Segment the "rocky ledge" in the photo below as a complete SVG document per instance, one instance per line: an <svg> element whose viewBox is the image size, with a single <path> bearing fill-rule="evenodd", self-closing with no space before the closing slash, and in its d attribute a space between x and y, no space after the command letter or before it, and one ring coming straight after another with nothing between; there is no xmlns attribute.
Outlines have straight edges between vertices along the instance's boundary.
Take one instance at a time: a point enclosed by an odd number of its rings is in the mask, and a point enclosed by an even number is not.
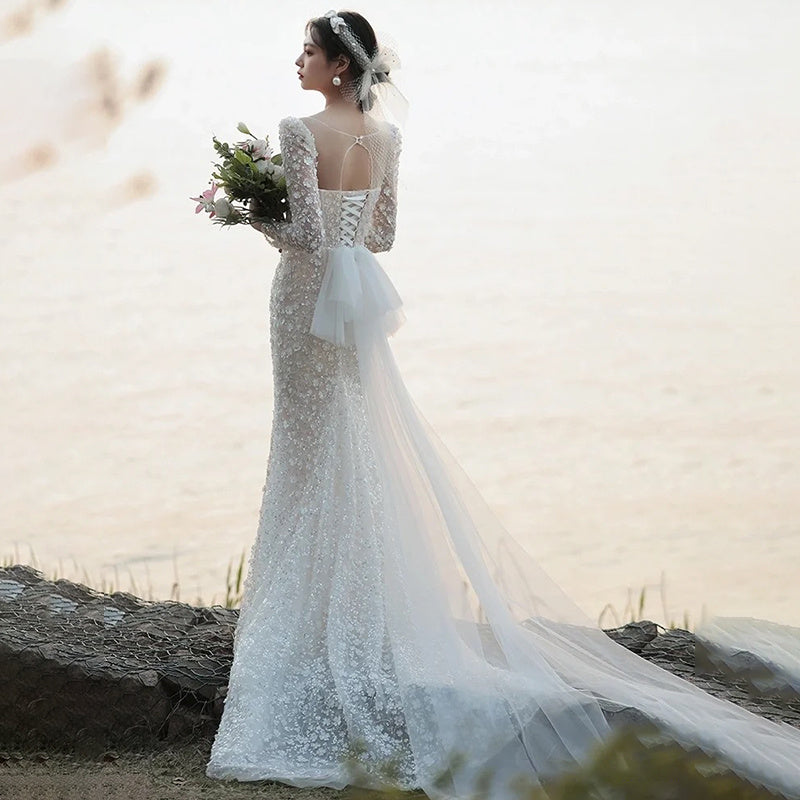
<svg viewBox="0 0 800 800"><path fill-rule="evenodd" d="M23 564L0 568L0 677L5 690L0 695L0 747L8 749L45 748L94 753L110 748L145 747L170 741L199 741L212 739L221 714L230 669L238 610L218 606L197 607L175 601L151 602L123 592L106 594L67 580L47 581L42 573ZM690 631L665 629L645 620L605 632L620 644L715 695L726 698L768 718L800 727L800 697L794 689L752 680L754 674L762 677L769 669L752 654L738 654L745 669L735 672L717 663Z"/></svg>

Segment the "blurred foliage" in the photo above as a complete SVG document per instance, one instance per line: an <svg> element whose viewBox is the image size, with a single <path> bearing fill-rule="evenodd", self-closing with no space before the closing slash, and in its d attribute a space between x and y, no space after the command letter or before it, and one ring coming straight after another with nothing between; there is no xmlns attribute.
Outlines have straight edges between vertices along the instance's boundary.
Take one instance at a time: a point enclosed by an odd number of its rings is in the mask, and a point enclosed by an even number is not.
<svg viewBox="0 0 800 800"><path fill-rule="evenodd" d="M12 135L4 130L10 143L0 157L0 184L25 178L33 172L49 169L70 156L83 154L86 145L93 149L107 147L112 132L123 124L134 108L156 96L165 82L168 70L167 61L160 57L137 64L132 78L123 77L120 53L92 41L90 32L81 28L78 32L78 43L83 40L83 55L75 61L57 52L43 64L30 68L20 56L7 56L15 80L0 82L0 107L14 111L7 116L15 122ZM35 41L38 34L47 31L46 21L56 12L66 9L67 0L17 0L8 10L0 9L0 45L23 38ZM154 193L158 182L155 172L143 165L112 189L110 205L129 203ZM18 97L52 97L52 103L20 103Z"/></svg>
<svg viewBox="0 0 800 800"><path fill-rule="evenodd" d="M27 2L18 2L0 21L0 41L28 34L32 31L42 15L59 10L66 5L67 0L27 0Z"/></svg>
<svg viewBox="0 0 800 800"><path fill-rule="evenodd" d="M540 785L527 776L520 776L510 782L509 787L519 800L774 800L776 795L751 783L733 772L717 759L699 749L686 749L654 729L629 727L620 731L599 748L585 766L571 771L559 778ZM350 785L344 793L347 800L366 800L371 797L386 800L427 796L420 791L410 792L392 788L393 762L389 762L383 773L386 785L380 790L370 790ZM483 789L479 786L472 796L473 800L491 800L491 774L485 774ZM365 773L355 760L350 760L353 781L360 781ZM456 774L463 761L457 753L452 759L450 769Z"/></svg>

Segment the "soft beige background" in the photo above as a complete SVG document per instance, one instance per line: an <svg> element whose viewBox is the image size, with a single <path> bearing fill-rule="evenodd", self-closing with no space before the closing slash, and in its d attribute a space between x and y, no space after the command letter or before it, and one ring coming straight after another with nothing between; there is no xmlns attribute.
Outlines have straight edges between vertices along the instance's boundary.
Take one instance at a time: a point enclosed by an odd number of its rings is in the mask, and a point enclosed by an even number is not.
<svg viewBox="0 0 800 800"><path fill-rule="evenodd" d="M747 614L800 625L800 456L800 369L797 365L800 126L797 41L800 6L793 2L626 2L454 3L365 2L358 8L398 42L405 69L398 78L413 106L405 134L397 247L381 259L405 299L408 321L392 345L414 397L507 526L592 616L648 586L646 614L661 621L700 613ZM300 92L294 66L306 19L327 8L255 2L77 0L47 14L43 7L1 0L3 19L28 7L31 29L0 43L0 164L5 208L0 221L0 551L69 577L105 579L154 597L169 597L177 578L181 599L221 602L227 565L252 545L265 471L272 409L266 302L277 254L251 230L220 230L195 213L189 197L205 187L212 158L211 133L234 139L237 120L274 135L281 116L318 111L321 98ZM142 99L134 92L143 67L161 62L165 77Z"/></svg>

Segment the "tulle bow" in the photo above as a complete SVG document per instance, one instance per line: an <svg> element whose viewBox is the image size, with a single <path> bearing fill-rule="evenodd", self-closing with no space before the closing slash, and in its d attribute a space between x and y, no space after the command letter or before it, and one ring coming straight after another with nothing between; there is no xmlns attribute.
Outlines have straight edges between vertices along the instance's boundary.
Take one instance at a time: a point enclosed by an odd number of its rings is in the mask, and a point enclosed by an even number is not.
<svg viewBox="0 0 800 800"><path fill-rule="evenodd" d="M340 27L346 25L345 20L337 14L336 10L330 10L323 15L329 19L331 27L337 35L340 33Z"/></svg>
<svg viewBox="0 0 800 800"><path fill-rule="evenodd" d="M406 319L401 309L402 301L391 281L373 254L363 245L341 245L328 249L327 262L313 316L310 333L340 346L355 345L359 327L365 328L375 324L387 335L394 333Z"/></svg>

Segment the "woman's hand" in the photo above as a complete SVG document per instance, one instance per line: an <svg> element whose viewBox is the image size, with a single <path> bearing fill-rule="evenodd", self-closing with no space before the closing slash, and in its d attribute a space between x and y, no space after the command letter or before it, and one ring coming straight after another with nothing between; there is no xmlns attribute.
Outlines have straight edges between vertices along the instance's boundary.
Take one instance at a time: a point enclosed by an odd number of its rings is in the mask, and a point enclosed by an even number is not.
<svg viewBox="0 0 800 800"><path fill-rule="evenodd" d="M276 228L276 223L262 220L251 220L250 225L265 237L271 246L275 247L279 252L283 252L279 244ZM251 214L257 214L257 208L254 198L248 202L248 212Z"/></svg>
<svg viewBox="0 0 800 800"><path fill-rule="evenodd" d="M250 225L260 233L264 234L263 227L263 222L259 220L251 220ZM248 202L248 212L252 215L256 215L257 206L254 198L251 198Z"/></svg>

